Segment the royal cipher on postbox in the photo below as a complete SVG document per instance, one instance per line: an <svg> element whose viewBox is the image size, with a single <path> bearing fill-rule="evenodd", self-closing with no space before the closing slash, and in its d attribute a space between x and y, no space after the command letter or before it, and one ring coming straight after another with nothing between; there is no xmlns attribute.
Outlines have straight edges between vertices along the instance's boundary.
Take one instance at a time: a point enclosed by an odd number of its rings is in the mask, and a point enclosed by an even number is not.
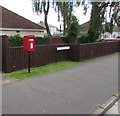
<svg viewBox="0 0 120 116"><path fill-rule="evenodd" d="M35 36L33 35L26 35L28 36L24 36L23 41L23 50L26 51L35 51Z"/></svg>

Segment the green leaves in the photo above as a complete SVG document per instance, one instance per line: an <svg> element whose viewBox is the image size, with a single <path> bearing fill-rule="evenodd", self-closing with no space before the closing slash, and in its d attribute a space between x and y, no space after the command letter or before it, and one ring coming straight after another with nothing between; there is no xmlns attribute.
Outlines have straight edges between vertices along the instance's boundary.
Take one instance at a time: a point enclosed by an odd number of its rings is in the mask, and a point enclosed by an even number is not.
<svg viewBox="0 0 120 116"><path fill-rule="evenodd" d="M57 13L58 15L58 21L61 21L61 18L63 18L63 29L64 33L63 31L64 36L67 36L69 32L71 22L72 14L73 16L72 12L74 7L77 7L81 4L75 0L71 0L68 2L61 2L63 1L59 2L55 2L55 0L53 2L53 7Z"/></svg>
<svg viewBox="0 0 120 116"><path fill-rule="evenodd" d="M43 45L50 44L50 38L49 40L48 36L43 36L45 37L36 37L35 40L36 45Z"/></svg>
<svg viewBox="0 0 120 116"><path fill-rule="evenodd" d="M13 35L15 36L10 36L9 39L9 46L12 47L22 46L23 44L23 40L21 36L19 35Z"/></svg>
<svg viewBox="0 0 120 116"><path fill-rule="evenodd" d="M76 17L77 16L72 16L71 22L68 34L67 39L68 37L68 43L75 43L76 41L76 39L80 31L80 26Z"/></svg>
<svg viewBox="0 0 120 116"><path fill-rule="evenodd" d="M104 3L98 2L93 2L92 5L91 16L90 23L90 27L88 31L88 37L90 41L90 42L94 42L98 39L100 34L101 34L102 26L102 24L104 20L103 20L105 16L104 17L108 3L102 2Z"/></svg>

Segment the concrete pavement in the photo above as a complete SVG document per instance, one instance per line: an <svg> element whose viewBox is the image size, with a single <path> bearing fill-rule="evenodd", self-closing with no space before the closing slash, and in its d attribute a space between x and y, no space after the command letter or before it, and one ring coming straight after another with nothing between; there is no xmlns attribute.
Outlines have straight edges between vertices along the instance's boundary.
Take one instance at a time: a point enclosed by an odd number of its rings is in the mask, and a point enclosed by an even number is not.
<svg viewBox="0 0 120 116"><path fill-rule="evenodd" d="M57 71L42 75L42 76L35 77L14 83L9 84L7 85L3 85L3 89L2 87L3 93L3 113L6 114L6 113L11 114L92 114L97 108L98 104L104 104L112 95L117 93L118 91L118 56L116 53L115 55L106 57L105 58L92 61L83 64L62 70Z"/></svg>
<svg viewBox="0 0 120 116"><path fill-rule="evenodd" d="M1 80L0 78L0 85L2 85L12 83L17 81L19 80L12 77L7 76L3 73L1 73L0 76Z"/></svg>
<svg viewBox="0 0 120 116"><path fill-rule="evenodd" d="M100 115L101 116L101 115L105 116L107 115L105 114L116 114L118 116L118 114L120 114L119 110L118 109L119 106L118 105L119 100L120 102L119 98L120 100L120 95L118 94L116 94L112 96L108 101L101 105L99 105L99 108L92 114L100 114L98 116ZM104 114L105 115L103 115L103 114Z"/></svg>
<svg viewBox="0 0 120 116"><path fill-rule="evenodd" d="M120 116L120 100L114 104L105 114L119 114Z"/></svg>

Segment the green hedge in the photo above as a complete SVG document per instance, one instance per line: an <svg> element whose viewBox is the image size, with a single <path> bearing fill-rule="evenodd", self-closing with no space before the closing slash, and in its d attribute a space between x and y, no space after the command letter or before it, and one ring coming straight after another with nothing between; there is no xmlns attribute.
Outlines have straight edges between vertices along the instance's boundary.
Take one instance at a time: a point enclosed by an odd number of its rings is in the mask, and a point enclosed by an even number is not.
<svg viewBox="0 0 120 116"><path fill-rule="evenodd" d="M13 35L15 36L9 36L9 46L12 47L22 46L23 45L23 41L21 36L17 35Z"/></svg>
<svg viewBox="0 0 120 116"><path fill-rule="evenodd" d="M36 45L41 45L50 44L50 39L49 38L45 36L46 37L36 37L35 40Z"/></svg>
<svg viewBox="0 0 120 116"><path fill-rule="evenodd" d="M90 43L90 41L88 37L88 35L84 35L80 37L79 40L80 43Z"/></svg>
<svg viewBox="0 0 120 116"><path fill-rule="evenodd" d="M23 37L22 37L19 35L15 35L13 36L9 36L9 45L10 47L14 47L23 46ZM35 37L35 45L41 45L50 44L50 38L49 40L48 36L44 36L46 37Z"/></svg>
<svg viewBox="0 0 120 116"><path fill-rule="evenodd" d="M62 39L64 43L68 43L68 38L64 36L61 36L60 39Z"/></svg>

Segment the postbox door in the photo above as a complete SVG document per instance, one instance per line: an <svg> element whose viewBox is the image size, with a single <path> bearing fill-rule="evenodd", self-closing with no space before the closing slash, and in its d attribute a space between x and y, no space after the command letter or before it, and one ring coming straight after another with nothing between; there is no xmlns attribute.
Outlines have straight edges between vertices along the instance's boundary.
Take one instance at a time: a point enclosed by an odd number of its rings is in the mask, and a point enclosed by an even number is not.
<svg viewBox="0 0 120 116"><path fill-rule="evenodd" d="M34 39L29 39L29 51L35 51L35 43Z"/></svg>

